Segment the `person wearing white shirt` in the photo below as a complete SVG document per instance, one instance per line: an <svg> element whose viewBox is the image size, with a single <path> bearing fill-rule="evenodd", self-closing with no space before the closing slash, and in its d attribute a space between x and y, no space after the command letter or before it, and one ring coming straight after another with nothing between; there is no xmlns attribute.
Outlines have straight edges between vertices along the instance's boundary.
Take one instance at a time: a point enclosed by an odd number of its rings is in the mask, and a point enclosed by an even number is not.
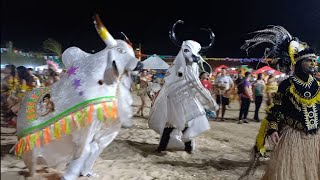
<svg viewBox="0 0 320 180"><path fill-rule="evenodd" d="M226 69L222 67L221 74L215 81L215 82L217 97L216 101L219 106L221 105L221 121L224 121L224 117L227 104L228 106L229 104L229 97L232 87L233 89L234 84L232 78L228 75L226 73ZM219 109L216 114L217 114L217 119L219 116Z"/></svg>

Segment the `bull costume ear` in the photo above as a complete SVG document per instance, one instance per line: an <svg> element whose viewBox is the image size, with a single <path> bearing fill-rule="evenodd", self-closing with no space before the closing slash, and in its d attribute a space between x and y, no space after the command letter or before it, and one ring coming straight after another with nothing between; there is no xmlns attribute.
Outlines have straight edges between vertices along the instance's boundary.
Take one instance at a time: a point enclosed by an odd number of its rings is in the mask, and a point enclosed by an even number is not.
<svg viewBox="0 0 320 180"><path fill-rule="evenodd" d="M99 16L96 14L93 18L93 19L95 26L96 29L98 33L107 46L109 48L114 47L117 43L116 41L112 36L107 29L103 24Z"/></svg>
<svg viewBox="0 0 320 180"><path fill-rule="evenodd" d="M113 60L112 63L112 65L108 66L104 73L104 78L106 85L110 85L115 83L116 82L119 75L119 72L116 64Z"/></svg>
<svg viewBox="0 0 320 180"><path fill-rule="evenodd" d="M116 82L119 75L119 70L115 61L116 56L114 52L115 51L109 51L107 56L108 62L112 64L108 64L105 71L104 76L105 81L107 82L104 82L108 85L110 85Z"/></svg>

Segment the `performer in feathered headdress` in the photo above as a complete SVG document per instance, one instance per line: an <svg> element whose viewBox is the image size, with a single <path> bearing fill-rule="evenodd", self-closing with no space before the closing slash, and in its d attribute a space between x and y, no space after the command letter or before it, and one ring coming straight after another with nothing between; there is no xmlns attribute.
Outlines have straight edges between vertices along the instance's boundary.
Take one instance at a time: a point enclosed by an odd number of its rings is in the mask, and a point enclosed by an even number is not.
<svg viewBox="0 0 320 180"><path fill-rule="evenodd" d="M251 39L247 40L241 48L247 51L263 43L267 43L272 45L267 54L268 57L276 58L275 62L281 70L287 72L292 71L293 75L280 83L277 93L273 96L273 103L267 113L266 117L262 122L258 134L255 148L261 155L265 155L264 141L267 136L271 136L271 139L276 145L273 151L263 179L268 180L320 180L320 137L319 128L320 124L319 120L320 94L320 84L313 76L317 71L317 56L312 48L305 43L292 36L287 30L280 26L273 26L263 30L256 31L257 35ZM243 177L249 176L249 170Z"/></svg>
<svg viewBox="0 0 320 180"><path fill-rule="evenodd" d="M46 81L46 86L51 86L51 85L59 80L60 80L60 78L57 72L59 68L59 65L53 61L49 60L47 60L48 70L48 79Z"/></svg>

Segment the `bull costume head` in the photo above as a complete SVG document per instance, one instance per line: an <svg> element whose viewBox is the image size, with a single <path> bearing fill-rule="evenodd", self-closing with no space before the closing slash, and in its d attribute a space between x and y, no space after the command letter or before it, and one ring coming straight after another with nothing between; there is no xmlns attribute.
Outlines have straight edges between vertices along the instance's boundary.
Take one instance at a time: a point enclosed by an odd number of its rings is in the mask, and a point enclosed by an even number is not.
<svg viewBox="0 0 320 180"><path fill-rule="evenodd" d="M71 47L65 50L62 56L62 60L67 70L60 80L50 87L35 89L31 92L26 94L19 111L17 125L17 134L19 140L15 147L17 156L22 157L27 167L33 175L38 159L41 158L49 166L58 166L63 167L63 165L69 164L63 177L68 180L76 179L80 175L92 175L91 170L95 161L104 148L108 146L118 134L122 126L132 126L131 118L132 114L131 109L132 100L129 89L131 81L130 72L141 69L142 65L135 56L129 41L117 40L113 38L101 21L97 14L93 19L97 31L107 47L99 52L92 54L87 53L76 47ZM47 107L42 109L44 100L51 108L49 112Z"/></svg>
<svg viewBox="0 0 320 180"><path fill-rule="evenodd" d="M187 40L182 42L176 37L175 33L175 29L177 24L182 24L185 22L181 20L177 20L172 27L171 31L169 31L169 36L171 40L176 46L181 47L182 54L185 60L185 64L188 65L192 64L194 61L194 63L198 63L202 69L202 71L211 71L207 73L212 73L211 66L207 64L201 56L200 53L206 51L212 46L214 42L215 36L211 29L200 28L203 30L209 32L210 38L211 41L209 45L202 47L201 46L198 42L191 40ZM205 69L203 64L205 64L207 68Z"/></svg>

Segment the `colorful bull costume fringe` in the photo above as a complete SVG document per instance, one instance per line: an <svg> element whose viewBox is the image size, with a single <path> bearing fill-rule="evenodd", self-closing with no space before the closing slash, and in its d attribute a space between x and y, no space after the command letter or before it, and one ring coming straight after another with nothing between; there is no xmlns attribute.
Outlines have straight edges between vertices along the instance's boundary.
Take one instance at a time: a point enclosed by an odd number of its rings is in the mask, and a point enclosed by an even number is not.
<svg viewBox="0 0 320 180"><path fill-rule="evenodd" d="M199 54L199 51L208 49L213 44L214 38L214 33L210 30L206 30L210 33L211 43L207 46L202 48L198 42L190 40L186 40L181 43L178 41L175 35L175 26L179 23L183 23L183 21L179 20L173 26L169 34L172 41L181 48L172 65L168 70L168 74L165 78L165 82L154 102L150 110L149 123L149 127L162 136L157 152L165 151L167 147L173 149L184 148L187 153L192 153L195 147L194 143L191 139L210 129L210 125L206 116L205 108L213 111L217 110L218 106L208 90L204 88L199 79L199 65L204 68L201 64L205 62Z"/></svg>
<svg viewBox="0 0 320 180"><path fill-rule="evenodd" d="M277 58L277 63L282 70L287 72L294 69L293 75L281 82L277 92L274 96L273 104L267 112L266 118L262 121L257 138L255 148L257 152L264 156L266 151L264 145L266 137L279 133L280 139L272 152L270 160L263 178L265 180L320 180L320 134L319 132L320 84L313 76L317 71L317 56L312 48L305 43L300 41L296 38L291 36L287 30L280 26L273 26L264 30L256 31L257 35L253 38L245 41L247 42L241 48L247 50L265 42L272 45L268 55ZM259 156L255 155L255 159L252 165L240 179L249 179L256 166Z"/></svg>
<svg viewBox="0 0 320 180"><path fill-rule="evenodd" d="M67 69L66 73L59 82L54 83L51 87L36 89L26 95L18 115L17 130L18 142L15 147L16 155L23 159L32 176L35 171L38 159L42 159L49 167L64 167L68 162L69 164L62 178L69 180L76 179L79 175L86 176L95 175L91 171L95 161L102 151L112 142L119 132L122 126L128 127L132 125L131 118L132 114L131 109L132 100L129 89L131 81L130 72L134 70L139 70L142 66L134 56L134 52L130 44L122 40L115 40L103 25L98 15L95 15L94 20L97 31L108 47L95 54L89 54L76 47L71 47L64 51L62 58L63 62Z"/></svg>

